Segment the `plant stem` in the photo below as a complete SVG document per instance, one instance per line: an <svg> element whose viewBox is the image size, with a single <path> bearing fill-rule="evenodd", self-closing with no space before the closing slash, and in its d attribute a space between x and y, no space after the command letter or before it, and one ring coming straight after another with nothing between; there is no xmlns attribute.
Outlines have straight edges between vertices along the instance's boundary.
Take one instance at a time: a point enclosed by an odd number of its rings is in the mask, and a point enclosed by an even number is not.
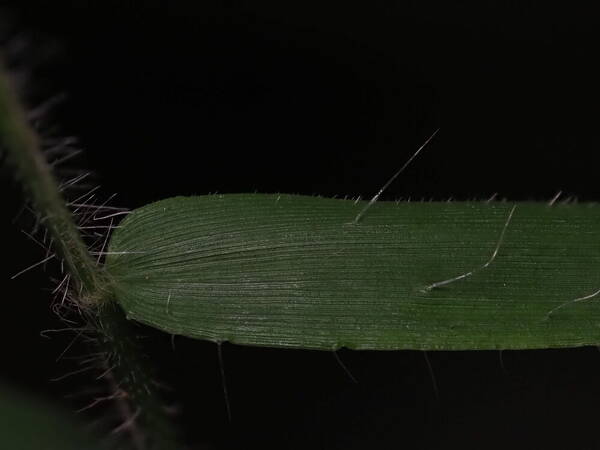
<svg viewBox="0 0 600 450"><path fill-rule="evenodd" d="M134 326L126 319L122 311L114 301L101 308L101 313L98 318L97 328L101 331L101 340L98 344L106 349L109 354L106 363L110 370L108 375L119 390L123 391L127 394L128 404L119 405L123 419L135 418L128 430L132 439L132 443L136 449L154 449L158 450L179 448L174 444L177 440L176 432L166 417L166 407L161 401L155 381L154 367L145 355Z"/></svg>
<svg viewBox="0 0 600 450"><path fill-rule="evenodd" d="M137 334L112 299L110 284L102 268L91 256L64 201L57 183L41 151L40 138L28 122L25 112L19 102L6 73L0 64L0 147L7 152L8 160L14 168L17 178L30 198L35 211L52 236L57 256L63 260L74 284L77 303L85 307L82 314L87 321L93 324L99 335L98 344L109 356L107 363L110 373L120 390L126 393L126 398L117 401L129 403L121 405L121 411L133 411L128 423L134 447L139 450L154 449L178 449L174 431L152 382L153 368L143 353Z"/></svg>
<svg viewBox="0 0 600 450"><path fill-rule="evenodd" d="M14 167L16 175L30 198L36 212L53 237L57 254L65 263L77 288L88 303L101 300L93 296L101 292L103 274L90 255L64 202L56 182L40 149L39 137L27 121L25 112L21 106L5 72L0 65L0 146L7 152L8 160Z"/></svg>

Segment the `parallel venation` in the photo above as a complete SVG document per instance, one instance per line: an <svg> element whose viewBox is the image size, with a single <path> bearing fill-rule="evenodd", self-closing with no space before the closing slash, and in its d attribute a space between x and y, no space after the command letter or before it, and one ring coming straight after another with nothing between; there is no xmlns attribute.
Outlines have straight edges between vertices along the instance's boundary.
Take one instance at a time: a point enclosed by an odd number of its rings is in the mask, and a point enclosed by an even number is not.
<svg viewBox="0 0 600 450"><path fill-rule="evenodd" d="M507 226L511 203L408 203L380 202L373 205L357 224L353 221L365 202L292 195L231 194L166 199L140 208L126 218L111 239L106 265L117 299L129 317L173 334L250 345L324 349L347 347L357 349L517 349L594 345L600 343L600 296L556 307L600 290L600 208L589 205L518 204ZM427 286L473 271L473 275L430 290ZM483 267L500 242L498 253L488 267ZM498 241L506 224L503 241Z"/></svg>

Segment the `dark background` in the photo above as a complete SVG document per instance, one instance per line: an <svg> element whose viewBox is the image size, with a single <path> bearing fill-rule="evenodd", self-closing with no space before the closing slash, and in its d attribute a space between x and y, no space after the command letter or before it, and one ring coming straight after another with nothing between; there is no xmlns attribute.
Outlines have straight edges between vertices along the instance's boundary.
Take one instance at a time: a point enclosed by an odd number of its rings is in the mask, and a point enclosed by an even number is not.
<svg viewBox="0 0 600 450"><path fill-rule="evenodd" d="M428 148L388 190L383 198L486 199L495 193L509 200L548 200L558 193L584 201L598 201L599 88L597 15L564 2L357 2L255 1L251 2L67 1L35 2L20 0L1 9L10 35L20 31L33 48L24 54L34 63L47 59L29 87L39 98L65 92L68 99L48 115L64 135L77 135L86 154L69 168L91 169L104 197L118 192L111 204L132 208L173 195L258 191L370 197L437 127L441 131ZM330 353L222 346L233 420L227 421L215 345L178 338L173 352L169 337L139 327L147 335L148 351L161 367L161 380L178 388L173 397L190 442L218 449L260 447L292 449L409 448L598 448L597 411L599 396L600 356L595 348L508 352L434 352L428 354L439 387L436 395L423 352L338 352L359 382L354 385ZM39 336L40 329L63 327L47 308L52 284L40 269L11 281L8 277L43 257L41 250L18 231L29 223L22 217L11 223L24 202L7 169L2 170L3 207L0 243L5 265L1 279L0 370L3 379L72 409L85 405L84 380L48 381L77 367L69 359L55 360L74 335L56 333L50 341ZM86 351L75 343L69 355Z"/></svg>

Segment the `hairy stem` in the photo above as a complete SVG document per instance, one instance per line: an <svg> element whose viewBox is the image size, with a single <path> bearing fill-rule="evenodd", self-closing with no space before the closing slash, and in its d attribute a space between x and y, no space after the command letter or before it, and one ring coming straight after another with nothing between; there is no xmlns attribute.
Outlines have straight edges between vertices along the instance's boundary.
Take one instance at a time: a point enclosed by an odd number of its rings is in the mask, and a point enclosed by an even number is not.
<svg viewBox="0 0 600 450"><path fill-rule="evenodd" d="M17 177L29 197L36 212L53 237L57 254L65 263L78 289L87 301L100 301L92 294L99 294L103 285L101 272L90 255L63 200L55 180L40 150L40 140L34 129L30 125L4 70L0 66L0 147L7 152L8 160L13 166Z"/></svg>
<svg viewBox="0 0 600 450"><path fill-rule="evenodd" d="M113 301L102 307L97 319L97 327L101 332L101 341L99 345L105 348L109 356L107 361L108 369L108 375L117 389L126 393L128 403L121 404L119 408L125 422L125 431L129 432L132 442L136 449L154 449L158 450L179 448L173 445L177 440L176 434L170 423L166 419L166 408L161 400L155 380L154 367L145 355L134 327L125 317L122 311Z"/></svg>
<svg viewBox="0 0 600 450"><path fill-rule="evenodd" d="M126 395L121 410L134 412L126 424L133 438L132 442L137 450L178 448L173 430L151 380L153 372L150 362L145 358L134 329L127 321L122 312L112 300L109 283L102 268L91 256L64 201L58 185L41 151L40 138L30 124L5 71L0 65L0 147L5 151L18 179L32 203L34 210L53 237L56 255L64 261L73 281L78 302L88 307L84 309L85 319L94 325L99 334L98 345L109 355L108 370L118 386Z"/></svg>

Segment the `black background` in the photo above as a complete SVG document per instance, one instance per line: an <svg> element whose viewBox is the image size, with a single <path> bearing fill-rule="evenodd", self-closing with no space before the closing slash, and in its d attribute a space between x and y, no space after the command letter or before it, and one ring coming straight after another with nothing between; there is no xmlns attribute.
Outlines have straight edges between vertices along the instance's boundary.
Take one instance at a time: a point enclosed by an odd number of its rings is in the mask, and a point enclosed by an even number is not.
<svg viewBox="0 0 600 450"><path fill-rule="evenodd" d="M41 96L65 92L69 98L49 116L64 134L78 136L86 155L70 168L91 169L103 195L119 194L110 204L132 208L173 195L259 191L367 197L373 194L437 127L441 131L428 148L388 190L383 198L486 199L495 193L509 200L549 200L561 189L563 198L598 201L598 119L597 16L564 2L332 2L206 2L112 1L94 2L57 0L50 2L19 1L1 10L9 30L21 32L35 45L51 49L49 60L34 79ZM600 359L596 348L509 352L429 352L438 387L437 396L422 352L338 352L359 382L354 385L330 353L222 346L233 420L227 421L215 345L178 338L173 352L169 337L139 327L147 335L148 351L161 367L162 380L179 388L174 396L187 436L198 448L287 448L292 449L407 448L598 448L600 439L596 433ZM28 221L11 222L23 201L6 168L2 178L3 216L0 243L4 258L0 328L0 373L5 380L70 408L81 407L87 399L70 397L83 381L48 381L75 368L70 360L54 361L73 336L58 334L49 340L39 337L39 330L62 326L48 310L50 283L40 269L11 281L8 277L43 257L40 249L19 232ZM72 355L84 350L75 344ZM41 57L31 50L32 62Z"/></svg>

